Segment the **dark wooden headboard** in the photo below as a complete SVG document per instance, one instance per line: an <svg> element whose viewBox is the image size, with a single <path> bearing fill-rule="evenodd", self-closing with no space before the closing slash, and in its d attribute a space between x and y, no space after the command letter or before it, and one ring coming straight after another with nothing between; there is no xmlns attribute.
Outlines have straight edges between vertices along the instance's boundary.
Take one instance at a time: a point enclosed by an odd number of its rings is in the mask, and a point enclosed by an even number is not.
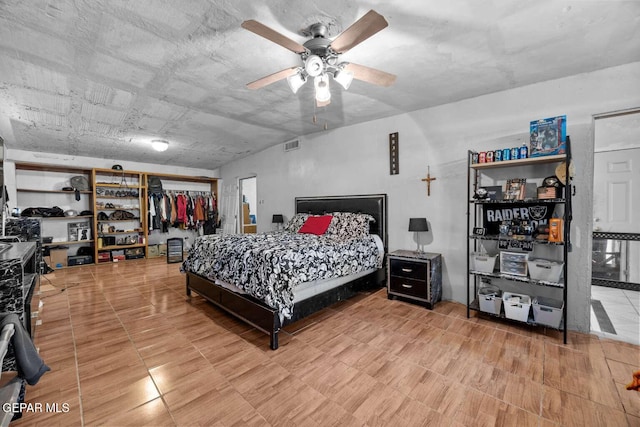
<svg viewBox="0 0 640 427"><path fill-rule="evenodd" d="M387 221L387 194L374 194L372 195L334 196L322 197L299 197L295 198L295 209L296 213L308 213L316 215L320 215L333 212L346 212L363 213L368 214L375 218L375 222L370 223L370 234L376 234L382 239L386 253L388 246Z"/></svg>

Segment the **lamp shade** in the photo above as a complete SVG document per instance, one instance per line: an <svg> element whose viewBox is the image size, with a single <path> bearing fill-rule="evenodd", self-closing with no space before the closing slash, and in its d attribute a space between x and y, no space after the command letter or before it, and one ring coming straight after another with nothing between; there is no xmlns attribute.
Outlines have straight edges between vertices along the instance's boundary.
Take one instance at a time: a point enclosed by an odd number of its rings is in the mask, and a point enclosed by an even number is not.
<svg viewBox="0 0 640 427"><path fill-rule="evenodd" d="M299 89L301 87L305 84L306 80L305 76L300 72L297 73L291 76L287 77L287 81L291 90L295 95Z"/></svg>
<svg viewBox="0 0 640 427"><path fill-rule="evenodd" d="M348 90L353 80L354 76L352 72L344 70L339 70L335 72L334 76L334 80L340 84L345 90Z"/></svg>
<svg viewBox="0 0 640 427"><path fill-rule="evenodd" d="M415 232L420 232L429 231L428 224L426 218L410 218L408 231Z"/></svg>
<svg viewBox="0 0 640 427"><path fill-rule="evenodd" d="M329 88L329 80L327 75L323 73L323 74L314 78L315 92L315 99L320 103L324 103L330 100L331 94Z"/></svg>
<svg viewBox="0 0 640 427"><path fill-rule="evenodd" d="M284 219L282 214L274 214L272 217L272 223L277 223L279 224L284 222Z"/></svg>

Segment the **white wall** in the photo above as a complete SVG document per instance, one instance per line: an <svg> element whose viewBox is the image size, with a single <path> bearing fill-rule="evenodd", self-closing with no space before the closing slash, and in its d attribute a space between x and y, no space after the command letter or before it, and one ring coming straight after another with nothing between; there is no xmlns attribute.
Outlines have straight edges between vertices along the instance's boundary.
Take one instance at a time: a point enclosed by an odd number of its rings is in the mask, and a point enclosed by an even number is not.
<svg viewBox="0 0 640 427"><path fill-rule="evenodd" d="M414 247L413 234L407 231L409 217L426 217L432 226L424 250L443 253L443 295L445 299L466 302L466 221L467 149L480 151L520 145L527 140L530 120L567 114L567 132L572 138L574 163L577 173L575 178L574 219L572 230L573 248L569 262L569 285L568 324L571 329L589 331L592 176L593 172L593 114L640 106L640 62L528 86L366 123L318 133L300 138L302 148L285 153L280 145L226 165L219 170L225 182L234 182L240 177L256 174L260 207L258 218L258 232L268 231L269 219L273 213L283 213L288 220L294 212L294 197L309 196L386 193L389 199L389 250ZM389 176L388 133L399 132L400 175ZM426 184L420 180L426 176L428 166L437 180L432 182L430 198L426 194Z"/></svg>

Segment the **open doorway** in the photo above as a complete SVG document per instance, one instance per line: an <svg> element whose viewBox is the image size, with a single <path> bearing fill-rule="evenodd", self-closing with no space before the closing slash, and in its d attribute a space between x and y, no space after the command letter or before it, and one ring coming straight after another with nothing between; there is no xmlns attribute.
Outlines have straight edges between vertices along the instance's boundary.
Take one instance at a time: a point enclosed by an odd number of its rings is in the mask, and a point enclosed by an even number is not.
<svg viewBox="0 0 640 427"><path fill-rule="evenodd" d="M257 233L257 227L257 178L255 176L239 179L239 185L240 203L239 210L240 214L239 217L240 233Z"/></svg>
<svg viewBox="0 0 640 427"><path fill-rule="evenodd" d="M591 309L591 329L593 333L613 339L640 344L640 109L621 113L602 115L595 118L594 137L594 180Z"/></svg>

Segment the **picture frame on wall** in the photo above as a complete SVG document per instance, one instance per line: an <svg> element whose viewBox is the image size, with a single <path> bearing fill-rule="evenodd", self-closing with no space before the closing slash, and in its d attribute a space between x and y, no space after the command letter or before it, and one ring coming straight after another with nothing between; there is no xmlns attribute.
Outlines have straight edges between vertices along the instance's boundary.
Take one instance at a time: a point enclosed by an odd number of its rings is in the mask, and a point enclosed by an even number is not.
<svg viewBox="0 0 640 427"><path fill-rule="evenodd" d="M67 224L68 230L68 241L72 242L75 241L87 241L91 240L91 227L89 222L83 221L85 222L71 222Z"/></svg>

